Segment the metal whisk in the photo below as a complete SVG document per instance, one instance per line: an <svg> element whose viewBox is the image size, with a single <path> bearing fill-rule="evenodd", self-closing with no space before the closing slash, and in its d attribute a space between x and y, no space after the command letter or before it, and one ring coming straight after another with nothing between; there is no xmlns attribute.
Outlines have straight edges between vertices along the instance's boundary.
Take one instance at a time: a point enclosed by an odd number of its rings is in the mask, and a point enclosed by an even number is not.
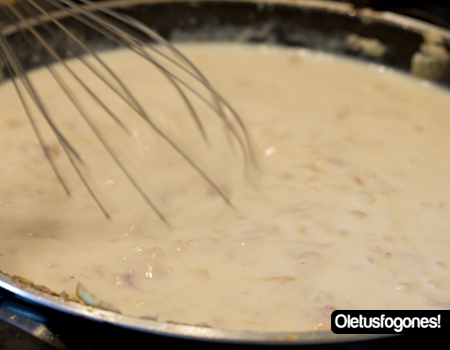
<svg viewBox="0 0 450 350"><path fill-rule="evenodd" d="M3 28L7 27L23 36L33 53L46 68L120 169L161 220L167 222L164 216L137 182L133 173L126 166L111 146L111 140L104 136L84 109L82 103L71 92L70 86L47 61L43 56L50 56L54 62L59 62L67 71L126 133L126 128L119 117L82 79L64 60L61 53L80 60L84 66L105 83L113 94L123 101L138 115L190 165L230 205L230 201L203 170L168 136L157 126L126 85L103 60L68 28L58 17L65 12L84 25L93 29L109 40L132 51L145 59L162 73L177 92L206 141L207 135L187 91L208 106L212 113L222 119L233 139L237 141L246 162L252 159L252 149L245 126L235 111L213 87L198 69L174 47L158 34L137 20L88 0L81 0L77 2L70 0L0 0L0 9L8 23ZM55 123L55 117L48 111L39 95L38 91L30 80L18 53L5 31L0 31L0 55L4 64L4 70L9 72L14 85L40 144L55 174L69 196L70 191L46 145L43 134L30 110L32 105L42 114L82 182L107 218L111 217L89 184L82 171L83 161L75 146L71 144ZM183 71L204 88L203 93L178 76L173 70ZM36 28L38 27L46 32L57 44L57 50L51 46ZM44 5L50 5L57 11L48 11ZM172 54L168 55L159 48L164 48ZM95 62L102 70L95 67L91 61ZM164 65L160 64L161 59L165 61Z"/></svg>

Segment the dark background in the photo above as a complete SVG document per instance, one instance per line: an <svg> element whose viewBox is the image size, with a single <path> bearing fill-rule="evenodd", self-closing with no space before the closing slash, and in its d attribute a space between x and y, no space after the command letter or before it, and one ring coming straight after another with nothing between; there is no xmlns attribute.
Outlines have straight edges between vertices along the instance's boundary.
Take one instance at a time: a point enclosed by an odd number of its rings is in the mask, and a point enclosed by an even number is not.
<svg viewBox="0 0 450 350"><path fill-rule="evenodd" d="M394 12L417 18L450 29L450 1L446 0L416 1L400 0L348 0L343 2L351 3L358 7L370 7L379 10L385 10Z"/></svg>

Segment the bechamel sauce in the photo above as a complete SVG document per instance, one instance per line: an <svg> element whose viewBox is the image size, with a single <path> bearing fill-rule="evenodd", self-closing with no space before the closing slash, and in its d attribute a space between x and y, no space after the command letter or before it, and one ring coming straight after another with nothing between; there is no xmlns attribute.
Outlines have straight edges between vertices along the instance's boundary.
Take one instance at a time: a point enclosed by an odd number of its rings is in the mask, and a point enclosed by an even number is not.
<svg viewBox="0 0 450 350"><path fill-rule="evenodd" d="M129 52L104 53L103 58L117 69L156 120L204 165L216 183L229 195L237 210L230 209L172 150L155 148L164 146L146 127L133 128L133 148L125 156L137 156L138 170L174 228L162 224L112 165L95 140L73 116L74 110L60 103L60 91L41 70L31 74L33 81L47 81L39 90L59 124L83 156L90 170L86 172L97 190L103 193L114 222L107 221L85 190L54 140L48 142L74 195L69 198L61 188L40 148L11 83L0 85L0 150L0 269L24 277L55 290L73 294L78 281L99 298L118 307L124 313L134 315L158 315L158 319L192 323L205 322L216 328L268 331L303 331L329 328L329 315L333 309L450 309L450 136L450 94L377 66L363 65L320 53L259 47L205 44L180 47L241 115L253 138L260 169L245 177L240 154L231 151L224 140L203 161L197 150L207 148L177 95L166 95L167 82L148 67L149 63L131 61ZM201 110L210 141L226 139L220 122L206 108ZM111 96L107 104L119 114L127 111ZM93 115L100 115L101 109L93 106ZM105 120L105 129L117 130Z"/></svg>

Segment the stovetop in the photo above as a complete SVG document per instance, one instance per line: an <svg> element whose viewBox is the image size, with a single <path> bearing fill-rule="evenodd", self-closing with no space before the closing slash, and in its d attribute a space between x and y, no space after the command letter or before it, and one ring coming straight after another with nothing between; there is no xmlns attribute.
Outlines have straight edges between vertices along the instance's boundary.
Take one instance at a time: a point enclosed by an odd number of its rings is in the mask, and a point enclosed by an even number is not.
<svg viewBox="0 0 450 350"><path fill-rule="evenodd" d="M138 349L150 348L154 350L172 347L194 347L199 350L206 349L223 349L227 348L251 350L262 346L250 345L214 343L164 337L122 329L108 324L99 323L50 311L45 311L45 317L35 312L36 308L14 298L7 292L0 291L0 350L52 350L56 349L81 350L88 350L115 348ZM357 7L369 6L379 10L386 10L414 17L450 29L450 5L447 0L423 1L411 6L411 1L403 0L345 0L352 3ZM382 348L388 350L418 347L428 348L439 347L447 343L450 338L450 334L446 336L398 336L368 341L323 345L305 346L301 349L369 350ZM27 330L21 329L4 321L6 315L12 322ZM273 349L275 346L264 346L265 349Z"/></svg>

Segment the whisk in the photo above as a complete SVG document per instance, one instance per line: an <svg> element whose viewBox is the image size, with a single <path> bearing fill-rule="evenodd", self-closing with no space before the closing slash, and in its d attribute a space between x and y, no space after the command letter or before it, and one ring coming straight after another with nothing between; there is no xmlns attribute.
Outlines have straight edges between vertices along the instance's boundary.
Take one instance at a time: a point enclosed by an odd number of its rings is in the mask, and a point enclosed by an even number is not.
<svg viewBox="0 0 450 350"><path fill-rule="evenodd" d="M83 174L83 160L76 148L56 125L54 116L49 112L30 79L17 51L6 33L6 27L22 35L41 65L45 67L95 135L135 189L140 194L161 220L168 222L149 196L140 186L134 175L115 152L110 141L96 125L90 115L84 110L83 105L71 91L70 86L47 61L46 57L50 57L55 62L59 62L67 71L125 132L129 132L122 120L65 61L62 54L75 58L106 84L111 92L125 103L153 129L156 134L171 146L223 199L228 205L233 206L227 197L211 179L182 149L177 143L159 128L124 82L97 54L60 20L61 14L67 14L86 26L90 27L112 42L134 52L160 71L177 92L205 141L208 142L206 131L191 100L193 95L208 107L212 114L220 118L231 136L238 144L246 164L254 157L248 133L243 122L231 106L212 86L200 71L180 52L171 44L153 30L131 17L102 6L98 3L86 0L0 0L0 9L7 21L0 33L0 55L4 64L4 70L9 74L39 142L57 178L68 195L71 193L46 144L42 133L31 110L31 105L38 109L47 122L65 154L84 185L106 217L110 219L110 215ZM173 71L183 71L203 87L202 92ZM46 32L57 44L57 49L53 48L37 29L38 27ZM49 4L56 11L48 11ZM170 56L160 49L164 47ZM160 63L161 58L166 64Z"/></svg>

